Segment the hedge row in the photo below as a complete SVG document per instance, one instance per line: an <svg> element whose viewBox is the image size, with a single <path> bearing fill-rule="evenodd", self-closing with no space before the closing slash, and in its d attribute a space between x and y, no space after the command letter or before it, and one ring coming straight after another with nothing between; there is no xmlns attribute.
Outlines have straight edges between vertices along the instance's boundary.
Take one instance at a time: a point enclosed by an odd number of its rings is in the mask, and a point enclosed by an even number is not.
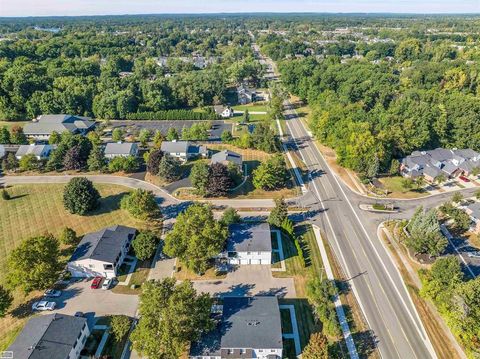
<svg viewBox="0 0 480 359"><path fill-rule="evenodd" d="M126 115L126 120L193 120L197 121L210 120L215 120L219 117L214 113L200 112L196 112L189 110L165 110L167 111L149 112L144 112L130 113Z"/></svg>

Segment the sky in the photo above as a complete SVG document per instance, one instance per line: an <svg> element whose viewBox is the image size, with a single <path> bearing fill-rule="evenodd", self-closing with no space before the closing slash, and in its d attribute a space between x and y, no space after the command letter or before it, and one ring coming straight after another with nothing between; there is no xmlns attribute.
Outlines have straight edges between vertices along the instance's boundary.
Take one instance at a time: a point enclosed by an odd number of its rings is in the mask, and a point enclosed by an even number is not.
<svg viewBox="0 0 480 359"><path fill-rule="evenodd" d="M217 13L258 12L318 12L349 13L353 12L400 13L480 13L480 0L0 0L0 16L59 16L125 14Z"/></svg>

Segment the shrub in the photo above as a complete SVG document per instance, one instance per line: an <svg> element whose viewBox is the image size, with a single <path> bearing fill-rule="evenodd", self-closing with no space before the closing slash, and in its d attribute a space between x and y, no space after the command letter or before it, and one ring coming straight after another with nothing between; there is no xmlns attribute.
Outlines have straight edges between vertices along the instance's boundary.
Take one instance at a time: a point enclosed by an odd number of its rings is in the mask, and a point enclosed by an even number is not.
<svg viewBox="0 0 480 359"><path fill-rule="evenodd" d="M155 197L151 191L140 189L136 189L121 199L121 208L128 211L132 216L138 219L144 220L153 219L158 219L160 216L160 211L158 205L155 200Z"/></svg>
<svg viewBox="0 0 480 359"><path fill-rule="evenodd" d="M62 231L59 238L62 244L71 245L76 243L77 239L77 235L75 231L72 229L68 227L65 227Z"/></svg>
<svg viewBox="0 0 480 359"><path fill-rule="evenodd" d="M118 172L122 171L126 173L132 173L138 171L139 167L138 159L136 157L132 156L122 157L123 156L119 156L114 158L109 162L108 167L109 171L112 172Z"/></svg>
<svg viewBox="0 0 480 359"><path fill-rule="evenodd" d="M11 199L10 195L6 189L2 189L2 199L8 201L6 200L10 200Z"/></svg>
<svg viewBox="0 0 480 359"><path fill-rule="evenodd" d="M115 315L111 317L110 326L110 331L113 335L115 339L116 342L120 342L123 338L128 332L130 328L131 324L131 322L130 318L125 315Z"/></svg>
<svg viewBox="0 0 480 359"><path fill-rule="evenodd" d="M9 291L2 286L0 286L0 318L2 318L5 316L8 309L12 303L13 301L13 297Z"/></svg>
<svg viewBox="0 0 480 359"><path fill-rule="evenodd" d="M220 220L224 225L228 227L229 225L241 222L241 218L237 211L233 208L229 206L224 212Z"/></svg>
<svg viewBox="0 0 480 359"><path fill-rule="evenodd" d="M70 213L75 214L83 215L90 211L91 211L98 207L99 203L100 195L91 181L83 177L76 177L71 179L64 189L63 200L64 206Z"/></svg>
<svg viewBox="0 0 480 359"><path fill-rule="evenodd" d="M39 165L39 162L34 154L29 154L22 156L22 157L19 161L19 169L22 171L29 171L38 169Z"/></svg>
<svg viewBox="0 0 480 359"><path fill-rule="evenodd" d="M287 175L287 170L286 165L284 159L282 155L276 155L261 164L254 170L253 175L253 183L256 188L265 190L270 191L282 188L286 185Z"/></svg>
<svg viewBox="0 0 480 359"><path fill-rule="evenodd" d="M154 233L150 231L144 231L137 235L135 239L133 240L132 244L136 257L141 260L145 260L152 257L155 253L156 249L157 249L158 239Z"/></svg>

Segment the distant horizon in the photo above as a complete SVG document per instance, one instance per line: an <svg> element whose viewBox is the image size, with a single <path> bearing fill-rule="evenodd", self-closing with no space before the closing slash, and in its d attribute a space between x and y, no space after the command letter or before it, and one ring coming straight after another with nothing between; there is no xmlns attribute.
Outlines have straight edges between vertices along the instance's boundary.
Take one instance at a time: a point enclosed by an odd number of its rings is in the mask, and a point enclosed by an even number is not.
<svg viewBox="0 0 480 359"><path fill-rule="evenodd" d="M480 0L458 0L454 2L450 0L323 0L264 0L260 2L256 0L209 0L199 4L198 0L135 0L91 0L44 0L40 3L36 0L3 0L0 9L0 17L16 17L20 18L39 17L109 16L148 15L201 15L254 14L377 14L420 15L480 15Z"/></svg>

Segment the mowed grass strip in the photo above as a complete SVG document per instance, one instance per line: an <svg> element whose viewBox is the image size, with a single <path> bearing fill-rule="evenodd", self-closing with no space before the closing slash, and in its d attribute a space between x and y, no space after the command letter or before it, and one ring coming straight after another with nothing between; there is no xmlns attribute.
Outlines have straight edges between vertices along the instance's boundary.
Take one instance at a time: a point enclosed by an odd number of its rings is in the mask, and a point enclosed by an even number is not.
<svg viewBox="0 0 480 359"><path fill-rule="evenodd" d="M142 226L142 222L134 220L126 211L120 209L120 199L131 190L122 186L102 184L95 185L102 196L100 206L97 210L86 216L72 215L65 210L62 201L64 184L36 184L34 185L16 185L7 189L12 198L8 201L1 201L0 214L0 284L4 282L6 269L6 259L11 250L17 246L23 239L49 232L57 237L65 225L75 230L79 236L89 232L95 231L107 226L118 224L127 225L138 228Z"/></svg>

